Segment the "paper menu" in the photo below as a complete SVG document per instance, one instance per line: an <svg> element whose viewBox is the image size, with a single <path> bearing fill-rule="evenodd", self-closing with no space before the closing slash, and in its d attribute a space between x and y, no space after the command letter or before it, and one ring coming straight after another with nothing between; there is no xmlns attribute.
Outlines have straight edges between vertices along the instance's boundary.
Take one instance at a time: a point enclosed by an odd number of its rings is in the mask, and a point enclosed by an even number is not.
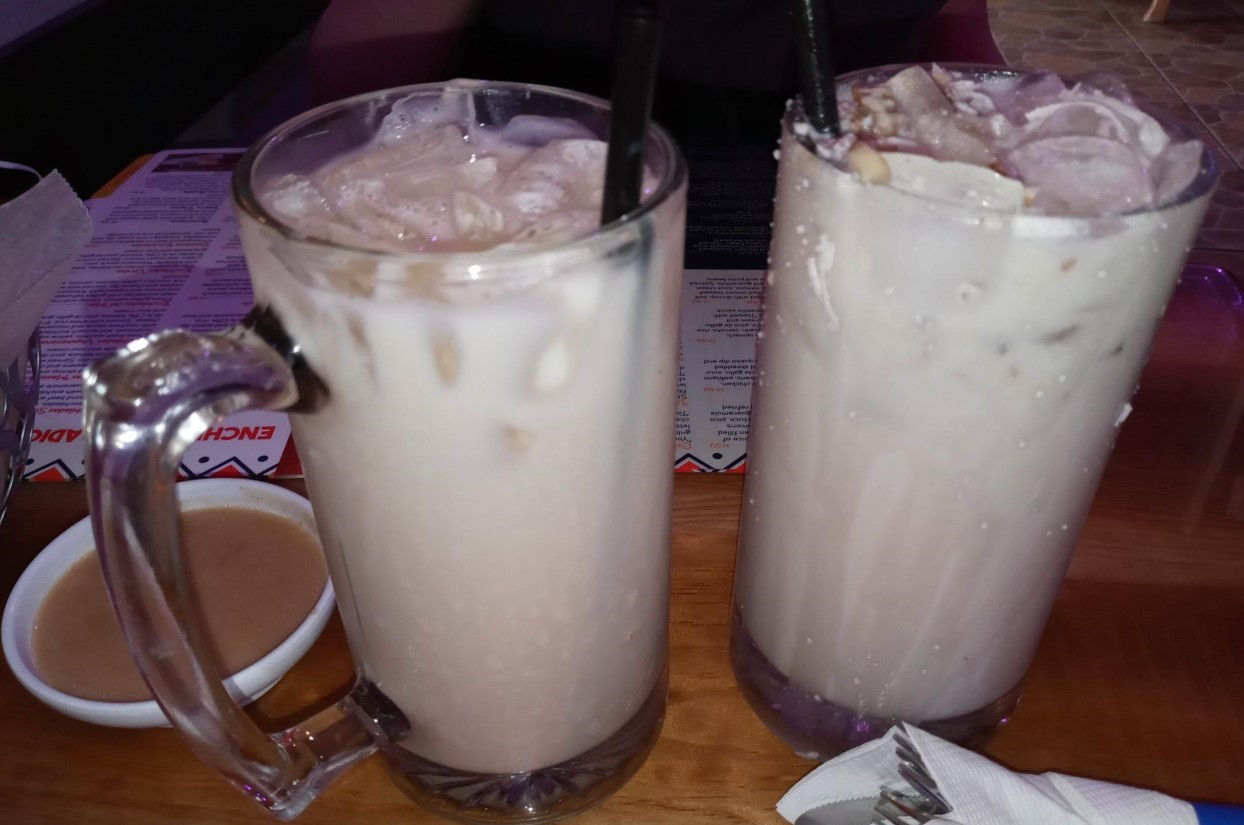
<svg viewBox="0 0 1244 825"><path fill-rule="evenodd" d="M78 479L84 472L81 373L87 364L146 334L175 327L208 333L229 327L250 309L252 293L229 197L232 170L242 150L162 151L111 195L88 203L97 230L57 294L41 324L43 369L35 433L25 477L40 480ZM678 471L739 471L744 467L754 345L763 279L760 269L702 269L684 271L677 436L672 455ZM239 413L213 427L191 448L180 467L183 477L300 474L287 417L280 413ZM702 220L688 234L713 255L701 262L710 266L723 263L721 247L736 248L737 239L718 244ZM693 244L689 243L688 262L694 263Z"/></svg>
<svg viewBox="0 0 1244 825"><path fill-rule="evenodd" d="M148 333L174 327L206 332L226 328L246 313L251 304L251 290L228 197L231 172L241 150L160 153L111 195L88 203L96 233L66 278L41 322L41 371L39 401L26 477L38 480L74 479L84 473L81 373L87 364ZM232 416L190 448L180 470L187 477L272 474L291 435L285 414L257 412Z"/></svg>
<svg viewBox="0 0 1244 825"><path fill-rule="evenodd" d="M742 470L745 462L756 339L765 273L754 270L685 270L683 286L675 467L681 472Z"/></svg>

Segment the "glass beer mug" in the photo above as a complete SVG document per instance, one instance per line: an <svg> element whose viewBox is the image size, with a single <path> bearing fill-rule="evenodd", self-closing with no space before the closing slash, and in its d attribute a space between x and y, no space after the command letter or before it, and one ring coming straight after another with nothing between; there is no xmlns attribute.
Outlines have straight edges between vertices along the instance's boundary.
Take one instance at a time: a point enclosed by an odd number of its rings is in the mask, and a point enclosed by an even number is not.
<svg viewBox="0 0 1244 825"><path fill-rule="evenodd" d="M608 133L608 105L578 93L514 84L458 81L375 93L324 106L284 124L246 153L235 174L233 195L256 306L238 326L217 335L165 330L133 343L87 371L88 482L94 528L114 603L142 671L168 717L200 758L278 817L295 817L337 774L378 749L399 787L432 811L460 820L541 822L575 813L609 795L636 771L657 738L666 704L666 654L678 310L687 176L683 159L669 135L654 125L645 142L648 197L626 217L573 238L465 252L382 252L347 240L308 235L270 211L260 195L288 175L305 175L330 160L365 151L395 104L413 112L454 113L464 132L484 128L506 139L508 125L524 115L516 142L542 141L529 116L543 116L600 140ZM346 699L284 732L264 733L230 699L202 653L201 630L184 593L172 492L180 457L221 416L252 409L288 410L358 677Z"/></svg>

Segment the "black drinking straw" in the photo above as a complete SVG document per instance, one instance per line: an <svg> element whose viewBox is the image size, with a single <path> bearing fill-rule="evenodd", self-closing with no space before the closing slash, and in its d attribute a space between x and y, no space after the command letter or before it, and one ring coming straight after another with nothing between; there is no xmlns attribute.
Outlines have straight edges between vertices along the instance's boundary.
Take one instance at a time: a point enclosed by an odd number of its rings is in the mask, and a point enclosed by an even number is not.
<svg viewBox="0 0 1244 825"><path fill-rule="evenodd" d="M660 38L663 2L659 0L618 0L615 16L615 72L612 96L612 106L602 203L602 226L623 216L639 205L642 185L643 150L649 123Z"/></svg>
<svg viewBox="0 0 1244 825"><path fill-rule="evenodd" d="M828 15L824 0L796 0L796 53L802 89L802 102L807 119L817 132L837 137L842 133L838 115L833 62L828 33Z"/></svg>

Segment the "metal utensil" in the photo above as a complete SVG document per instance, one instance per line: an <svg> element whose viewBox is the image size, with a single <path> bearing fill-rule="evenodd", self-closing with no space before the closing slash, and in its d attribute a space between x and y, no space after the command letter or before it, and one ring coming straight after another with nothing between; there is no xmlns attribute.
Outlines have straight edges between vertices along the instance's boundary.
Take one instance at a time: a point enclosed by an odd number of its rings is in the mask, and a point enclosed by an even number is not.
<svg viewBox="0 0 1244 825"><path fill-rule="evenodd" d="M795 825L876 825L875 805L878 801L874 798L862 798L829 803L808 810L796 819Z"/></svg>
<svg viewBox="0 0 1244 825"><path fill-rule="evenodd" d="M795 825L913 825L922 825L937 817L950 812L950 805L941 794L927 767L908 737L900 730L895 730L895 752L899 760L899 774L910 787L910 791L887 787L880 788L877 798L841 801L817 807L806 812L797 819Z"/></svg>
<svg viewBox="0 0 1244 825"><path fill-rule="evenodd" d="M949 814L952 808L939 790L927 767L907 736L900 727L894 734L900 774L913 790L914 794L902 795L883 789L876 805L876 812L881 822L893 825L909 825L912 821L922 824L934 817ZM1192 803L1200 825L1244 825L1244 807Z"/></svg>
<svg viewBox="0 0 1244 825"><path fill-rule="evenodd" d="M937 816L949 813L951 809L949 802L943 797L929 770L902 728L895 730L894 737L899 764L899 773L921 798L920 810L928 810L932 815Z"/></svg>
<svg viewBox="0 0 1244 825"><path fill-rule="evenodd" d="M875 805L874 812L878 818L878 823L889 823L889 825L909 825L913 821L921 825L928 822L932 817L931 812L921 803L925 802L917 797L901 794L889 789L883 789L880 796Z"/></svg>

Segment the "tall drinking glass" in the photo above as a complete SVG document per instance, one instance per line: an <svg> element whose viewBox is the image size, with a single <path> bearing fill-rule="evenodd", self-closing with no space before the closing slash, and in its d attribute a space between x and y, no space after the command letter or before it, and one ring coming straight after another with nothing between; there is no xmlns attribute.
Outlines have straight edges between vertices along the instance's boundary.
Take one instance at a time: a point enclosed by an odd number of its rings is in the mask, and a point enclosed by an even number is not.
<svg viewBox="0 0 1244 825"><path fill-rule="evenodd" d="M1163 206L1101 217L1063 217L968 206L862 179L843 162L820 156L801 139L807 125L794 107L783 125L770 275L764 309L734 593L731 651L735 676L758 716L798 753L822 760L881 734L897 719L917 724L958 742L979 744L1013 712L1028 667L1163 311L1217 177L1208 149L1188 163L1193 182ZM885 81L893 69L844 77L842 86ZM968 75L986 81L1017 77L1007 70L967 68Z"/></svg>
<svg viewBox="0 0 1244 825"><path fill-rule="evenodd" d="M461 252L387 252L304 234L267 208L259 195L285 176L304 174L368 146L397 100L409 111L443 112L461 105L470 129L500 130L520 115L549 117L578 134L607 135L609 112L604 101L556 89L501 83L458 82L375 93L318 108L278 128L244 155L234 179L235 204L256 305L245 321L225 333L157 332L94 366L87 374L88 478L93 522L112 596L144 675L170 719L202 758L275 815L294 817L336 774L378 748L398 786L424 806L454 819L541 822L573 814L609 795L637 770L658 735L666 703L666 653L678 308L687 171L676 145L654 126L645 149L653 189L643 204L622 219L572 239ZM172 489L178 462L188 446L218 417L244 409L288 409L359 680L346 700L284 732L262 733L229 699L202 653L197 618L184 597ZM524 125L527 144L540 137Z"/></svg>

